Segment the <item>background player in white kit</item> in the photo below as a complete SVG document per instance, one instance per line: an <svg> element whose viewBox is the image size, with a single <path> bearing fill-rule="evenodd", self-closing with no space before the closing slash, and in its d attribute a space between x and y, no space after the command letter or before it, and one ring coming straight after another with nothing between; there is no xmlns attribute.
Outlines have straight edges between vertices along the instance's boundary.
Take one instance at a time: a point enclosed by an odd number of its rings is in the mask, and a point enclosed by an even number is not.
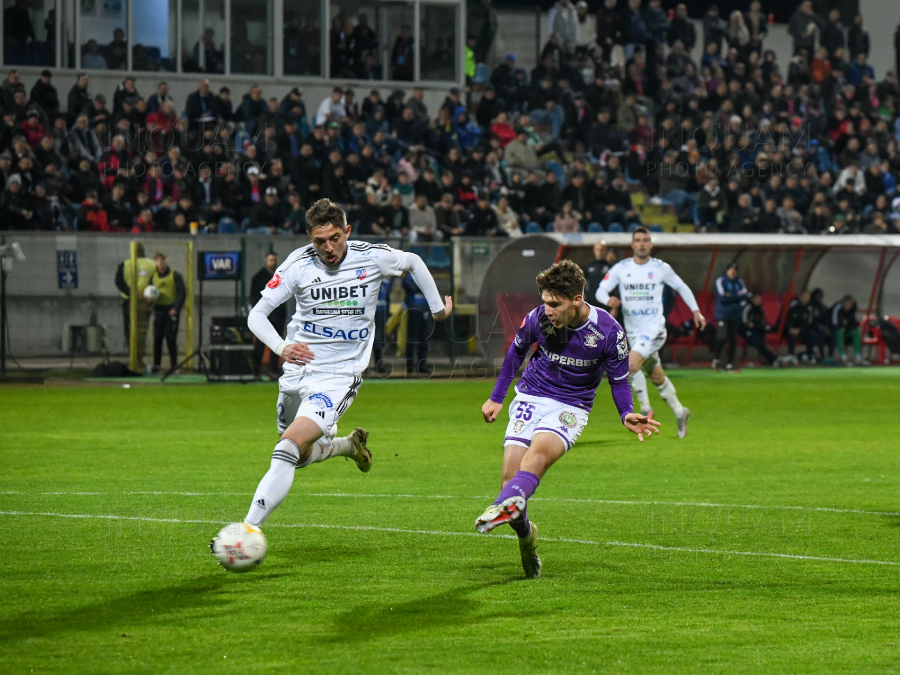
<svg viewBox="0 0 900 675"><path fill-rule="evenodd" d="M659 355L667 337L662 298L665 284L677 292L693 312L694 322L702 331L706 324L692 291L667 263L649 256L653 246L649 232L645 227L638 227L633 231L632 242L633 256L623 260L611 268L597 290L596 300L613 308L621 306L621 316L630 346L629 373L643 415L652 415L645 374L649 374L664 401L674 410L678 425L678 437L687 435L687 422L691 411L682 405L677 397L675 388L664 372ZM619 287L621 300L610 296L610 291Z"/></svg>
<svg viewBox="0 0 900 675"><path fill-rule="evenodd" d="M258 528L289 493L296 469L337 456L349 457L364 473L371 468L372 457L365 444L369 433L358 427L349 437L335 438L337 421L353 402L362 383L361 375L368 365L374 338L374 318L381 278L409 271L424 294L435 319L442 320L450 314L453 303L448 295L443 302L434 281L423 261L416 255L381 244L347 240L351 230L343 210L328 199L320 199L307 211L307 232L312 244L294 251L276 271L247 319L251 331L285 361L284 374L279 381L277 423L280 439L275 447L270 468L259 484L245 522ZM293 295L297 306L284 340L272 325L267 315Z"/></svg>

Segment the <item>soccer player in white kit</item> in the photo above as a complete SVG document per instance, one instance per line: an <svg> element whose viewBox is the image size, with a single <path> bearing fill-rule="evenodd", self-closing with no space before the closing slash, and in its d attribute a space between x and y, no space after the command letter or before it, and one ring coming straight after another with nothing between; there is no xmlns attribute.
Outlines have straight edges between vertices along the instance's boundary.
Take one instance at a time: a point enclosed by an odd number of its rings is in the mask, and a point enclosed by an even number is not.
<svg viewBox="0 0 900 675"><path fill-rule="evenodd" d="M630 348L629 359L629 375L643 415L652 415L645 374L649 374L664 401L674 410L678 425L678 437L685 438L690 410L680 403L674 386L667 377L661 365L659 351L664 345L667 337L662 298L665 284L677 292L693 312L694 322L701 330L705 328L706 321L691 290L666 262L650 257L652 243L649 231L643 227L638 227L633 231L632 244L633 256L621 261L611 268L600 284L596 294L596 300L613 308L620 307ZM610 292L618 287L621 299L610 296Z"/></svg>
<svg viewBox="0 0 900 675"><path fill-rule="evenodd" d="M307 233L312 243L295 251L279 266L247 319L249 328L266 345L285 360L284 374L279 380L277 423L280 439L275 446L270 468L258 486L244 523L259 528L289 493L296 469L337 456L349 457L365 473L371 468L372 458L366 444L368 433L359 427L348 437L336 438L337 422L353 402L362 383L361 375L369 363L374 337L374 318L381 278L409 272L426 297L435 320L444 320L453 308L449 295L443 301L429 271L419 256L383 245L348 239L351 230L343 210L328 199L320 199L307 212ZM296 298L296 310L283 340L268 319L269 313L292 296Z"/></svg>

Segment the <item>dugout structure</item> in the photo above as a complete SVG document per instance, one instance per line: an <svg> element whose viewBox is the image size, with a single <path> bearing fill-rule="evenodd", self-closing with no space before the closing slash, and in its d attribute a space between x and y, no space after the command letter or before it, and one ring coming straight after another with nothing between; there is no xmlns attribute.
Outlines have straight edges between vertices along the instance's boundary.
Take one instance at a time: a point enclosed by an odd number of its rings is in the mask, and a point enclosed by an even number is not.
<svg viewBox="0 0 900 675"><path fill-rule="evenodd" d="M145 257L152 259L157 253L163 253L168 257L170 269L180 272L184 280L186 297L183 312L183 319L179 326L179 349L189 353L193 350L196 343L195 334L195 252L193 240L154 239L132 240L129 247L131 278L125 280L131 289L138 289L137 269L138 247L142 240L145 251ZM148 335L139 329L139 304L146 301L133 290L130 300L129 368L134 372L143 373L145 368L141 358L145 348L147 356L152 355L152 319ZM163 344L163 362L167 359L168 355ZM150 342L149 346L139 344L139 340L146 340ZM193 368L193 361L187 361L186 368Z"/></svg>
<svg viewBox="0 0 900 675"><path fill-rule="evenodd" d="M768 337L775 347L780 343L782 326L790 300L803 289L821 288L829 306L849 292L856 298L860 311L867 317L900 316L900 266L894 265L900 253L900 235L856 235L834 236L797 235L690 234L653 233L653 256L668 262L693 290L703 312L711 321L714 317L715 281L732 262L736 262L749 291L762 293L767 323L780 329ZM570 259L585 267L592 260L594 244L603 240L621 259L630 255L631 234L626 233L564 235L548 234L531 235L511 240L493 259L484 276L477 305L477 333L479 348L488 359L502 359L526 313L540 303L535 284L536 275L557 260ZM669 338L669 344L675 351L675 358L688 364L701 348L695 334ZM692 316L679 297L667 321L677 326ZM869 344L875 344L876 335L868 335Z"/></svg>

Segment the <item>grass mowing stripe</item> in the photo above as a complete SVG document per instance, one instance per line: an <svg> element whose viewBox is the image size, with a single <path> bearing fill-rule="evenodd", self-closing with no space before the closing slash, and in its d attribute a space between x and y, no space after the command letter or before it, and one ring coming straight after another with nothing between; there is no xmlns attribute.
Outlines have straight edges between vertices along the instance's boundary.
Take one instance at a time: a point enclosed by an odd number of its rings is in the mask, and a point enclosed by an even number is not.
<svg viewBox="0 0 900 675"><path fill-rule="evenodd" d="M767 552L737 551L697 548L675 547L633 542L603 542L566 538L541 538L544 542L580 544L585 545L649 549L665 551L725 555L764 557L848 564L863 564L893 566L900 566L900 562L865 559L852 559ZM270 524L269 527L284 528L295 528L328 529L350 531L364 531L459 537L474 537L485 538L484 535L472 532L459 532L368 526L356 526L304 523L287 523L285 524ZM25 516L134 521L158 523L171 523L225 525L224 521L108 515L78 514L69 514L42 512L0 511L1 516ZM516 539L515 535L497 535L491 538Z"/></svg>
<svg viewBox="0 0 900 675"><path fill-rule="evenodd" d="M900 517L900 512L802 506L743 504L704 502L612 500L580 498L533 497L532 501L571 503L586 503L649 506L676 506L718 508L759 509L806 511L829 513ZM295 493L300 497L373 498L418 499L459 499L474 500L490 499L493 497L480 495L432 495L357 493ZM191 496L232 496L251 497L254 493L209 492L129 491L120 494L129 495ZM85 492L41 492L42 496L114 495L119 493ZM5 495L27 495L32 493L25 492L7 491L0 494Z"/></svg>

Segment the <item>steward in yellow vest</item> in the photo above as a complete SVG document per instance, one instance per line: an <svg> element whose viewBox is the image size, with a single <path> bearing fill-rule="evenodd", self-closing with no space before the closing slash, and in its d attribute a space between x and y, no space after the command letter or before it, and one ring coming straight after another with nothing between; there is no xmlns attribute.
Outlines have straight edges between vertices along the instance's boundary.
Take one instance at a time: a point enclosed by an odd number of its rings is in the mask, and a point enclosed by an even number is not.
<svg viewBox="0 0 900 675"><path fill-rule="evenodd" d="M154 304L154 364L153 371L158 373L161 367L163 338L165 339L169 353L172 370L177 365L177 339L180 314L185 302L186 296L185 284L183 278L180 274L169 267L167 255L158 252L154 258L155 270L151 278L152 285L158 287L159 295Z"/></svg>
<svg viewBox="0 0 900 675"><path fill-rule="evenodd" d="M150 284L152 275L156 268L153 260L145 257L145 251L143 245L139 243L137 247L137 291L135 295L138 302L138 361L142 360L145 353L146 337L148 332L151 312L151 306L143 297L144 289ZM130 334L131 322L130 317L131 279L131 261L130 256L118 265L115 277L115 283L120 292L122 299L123 323L126 347L130 346Z"/></svg>

